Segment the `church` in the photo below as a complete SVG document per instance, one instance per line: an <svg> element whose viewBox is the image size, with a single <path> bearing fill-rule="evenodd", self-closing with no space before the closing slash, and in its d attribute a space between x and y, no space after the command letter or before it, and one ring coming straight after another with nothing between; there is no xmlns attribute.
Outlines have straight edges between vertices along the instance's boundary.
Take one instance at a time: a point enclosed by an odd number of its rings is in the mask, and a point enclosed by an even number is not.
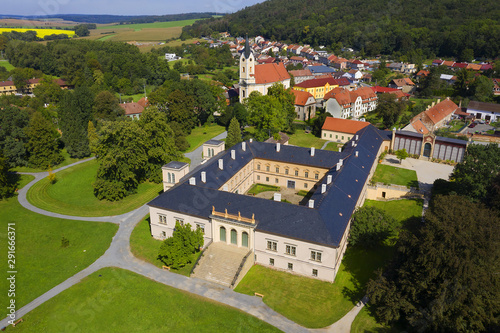
<svg viewBox="0 0 500 333"><path fill-rule="evenodd" d="M204 264L210 258L218 258L210 253L203 255L194 272L194 276L232 287L239 276L243 277L253 264L257 264L299 275L330 282L334 281L347 246L351 217L356 208L362 206L366 197L367 185L376 167L379 154L389 148L391 134L368 125L357 132L344 146L343 150L338 152L261 142L251 140L240 143L224 151L223 142L209 142L210 159L190 172L187 163L171 162L163 167L164 183L166 191L148 203L151 221L151 235L156 239L165 239L172 236L176 223L189 223L192 227L201 229L204 234L204 251L219 249L222 253L239 252L241 257L234 257L234 270L228 273L230 263L224 263L222 268L229 277L224 284L215 279L216 272L209 270L217 265L217 260ZM281 193L275 193L273 198L261 198L248 194L248 190L256 183L276 186L292 192L309 192L310 198L298 205L281 200ZM208 272L205 276L200 275L204 265Z"/></svg>
<svg viewBox="0 0 500 333"><path fill-rule="evenodd" d="M239 73L240 80L239 83L239 102L242 103L244 99L248 97L253 91L257 91L266 96L269 87L276 83L282 83L287 90L290 86L290 76L282 62L276 63L257 64L254 56L250 48L247 37L244 50L240 58Z"/></svg>

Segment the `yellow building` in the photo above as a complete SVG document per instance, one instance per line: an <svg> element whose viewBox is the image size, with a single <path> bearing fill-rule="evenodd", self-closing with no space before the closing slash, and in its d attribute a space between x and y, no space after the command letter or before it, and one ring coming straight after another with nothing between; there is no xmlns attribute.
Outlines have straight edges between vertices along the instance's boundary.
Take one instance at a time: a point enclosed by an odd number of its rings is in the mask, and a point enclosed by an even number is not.
<svg viewBox="0 0 500 333"><path fill-rule="evenodd" d="M339 86L339 82L335 79L331 77L327 78L324 78L307 80L295 85L292 89L300 91L305 91L311 94L316 100L323 99L324 95L333 89Z"/></svg>

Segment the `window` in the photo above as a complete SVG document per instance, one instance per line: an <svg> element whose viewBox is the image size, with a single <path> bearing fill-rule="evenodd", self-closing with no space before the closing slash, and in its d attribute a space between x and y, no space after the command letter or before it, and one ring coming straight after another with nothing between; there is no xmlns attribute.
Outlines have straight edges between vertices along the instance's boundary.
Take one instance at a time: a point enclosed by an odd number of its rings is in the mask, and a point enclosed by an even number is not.
<svg viewBox="0 0 500 333"><path fill-rule="evenodd" d="M344 136L342 136L341 139L344 140Z"/></svg>
<svg viewBox="0 0 500 333"><path fill-rule="evenodd" d="M277 242L268 240L267 243L267 250L276 251L277 251Z"/></svg>
<svg viewBox="0 0 500 333"><path fill-rule="evenodd" d="M260 175L257 175L257 180L260 180Z"/></svg>
<svg viewBox="0 0 500 333"><path fill-rule="evenodd" d="M285 175L288 175L289 173L289 169L285 169Z"/></svg>
<svg viewBox="0 0 500 333"><path fill-rule="evenodd" d="M276 167L276 173L279 173L279 167Z"/></svg>
<svg viewBox="0 0 500 333"><path fill-rule="evenodd" d="M296 246L290 245L286 245L286 254L294 256L296 255Z"/></svg>
<svg viewBox="0 0 500 333"><path fill-rule="evenodd" d="M317 173L315 173L315 180L318 180L319 178L319 174Z"/></svg>
<svg viewBox="0 0 500 333"><path fill-rule="evenodd" d="M182 226L184 226L184 222L183 219L179 218L175 218L176 220L176 225L178 223Z"/></svg>
<svg viewBox="0 0 500 333"><path fill-rule="evenodd" d="M338 139L338 135L336 135L336 139Z"/></svg>
<svg viewBox="0 0 500 333"><path fill-rule="evenodd" d="M324 133L324 137L328 136L326 135L328 134Z"/></svg>
<svg viewBox="0 0 500 333"><path fill-rule="evenodd" d="M159 215L159 223L162 224L167 224L167 217L164 215Z"/></svg>
<svg viewBox="0 0 500 333"><path fill-rule="evenodd" d="M288 270L293 270L293 263L288 263Z"/></svg>
<svg viewBox="0 0 500 333"><path fill-rule="evenodd" d="M277 178L275 178L275 183L279 183L279 179Z"/></svg>
<svg viewBox="0 0 500 333"><path fill-rule="evenodd" d="M261 169L261 165L259 164L257 164L257 170L260 170Z"/></svg>
<svg viewBox="0 0 500 333"><path fill-rule="evenodd" d="M308 172L305 172L304 174L305 178L308 178Z"/></svg>
<svg viewBox="0 0 500 333"><path fill-rule="evenodd" d="M317 277L318 275L318 270L316 269L312 269L312 276Z"/></svg>
<svg viewBox="0 0 500 333"><path fill-rule="evenodd" d="M322 253L318 251L311 251L311 260L312 260L316 261L321 262Z"/></svg>
<svg viewBox="0 0 500 333"><path fill-rule="evenodd" d="M297 170L295 170L295 176L298 176L299 175L299 171Z"/></svg>
<svg viewBox="0 0 500 333"><path fill-rule="evenodd" d="M352 138L348 137L347 136L347 140L350 140Z"/></svg>
<svg viewBox="0 0 500 333"><path fill-rule="evenodd" d="M269 182L269 177L266 177L266 182Z"/></svg>
<svg viewBox="0 0 500 333"><path fill-rule="evenodd" d="M197 222L196 227L197 229L201 229L203 234L205 234L205 228L204 224L198 224Z"/></svg>
<svg viewBox="0 0 500 333"><path fill-rule="evenodd" d="M274 266L274 258L270 258L269 260L269 264L270 266Z"/></svg>
<svg viewBox="0 0 500 333"><path fill-rule="evenodd" d="M330 134L330 138L332 138L332 134Z"/></svg>
<svg viewBox="0 0 500 333"><path fill-rule="evenodd" d="M266 166L266 171L270 172L268 171L270 171L270 167L268 166Z"/></svg>
<svg viewBox="0 0 500 333"><path fill-rule="evenodd" d="M166 238L166 232L164 231L161 232L161 237L164 238Z"/></svg>
<svg viewBox="0 0 500 333"><path fill-rule="evenodd" d="M304 183L304 188L307 188L308 186L308 184L306 183Z"/></svg>

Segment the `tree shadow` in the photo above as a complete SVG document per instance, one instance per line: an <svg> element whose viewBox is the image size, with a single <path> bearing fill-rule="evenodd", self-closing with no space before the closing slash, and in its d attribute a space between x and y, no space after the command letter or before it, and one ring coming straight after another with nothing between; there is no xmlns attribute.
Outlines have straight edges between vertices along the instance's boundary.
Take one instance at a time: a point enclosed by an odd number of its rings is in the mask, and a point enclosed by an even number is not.
<svg viewBox="0 0 500 333"><path fill-rule="evenodd" d="M413 181L409 181L407 184L407 187L412 187L418 189L419 189L419 184L418 180L411 180Z"/></svg>

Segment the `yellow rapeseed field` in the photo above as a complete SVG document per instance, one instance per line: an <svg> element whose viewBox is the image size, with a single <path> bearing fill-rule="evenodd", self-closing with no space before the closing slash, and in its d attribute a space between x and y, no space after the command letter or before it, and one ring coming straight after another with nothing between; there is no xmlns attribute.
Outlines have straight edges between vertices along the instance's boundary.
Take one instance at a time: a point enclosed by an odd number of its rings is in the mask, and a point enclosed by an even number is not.
<svg viewBox="0 0 500 333"><path fill-rule="evenodd" d="M66 34L70 37L74 37L72 36L76 33L75 32L71 30L53 29L36 29L14 28L0 28L0 34L4 32L8 32L15 31L25 33L23 32L32 31L36 31L37 35L37 37L42 38L43 38L47 35L58 34Z"/></svg>

